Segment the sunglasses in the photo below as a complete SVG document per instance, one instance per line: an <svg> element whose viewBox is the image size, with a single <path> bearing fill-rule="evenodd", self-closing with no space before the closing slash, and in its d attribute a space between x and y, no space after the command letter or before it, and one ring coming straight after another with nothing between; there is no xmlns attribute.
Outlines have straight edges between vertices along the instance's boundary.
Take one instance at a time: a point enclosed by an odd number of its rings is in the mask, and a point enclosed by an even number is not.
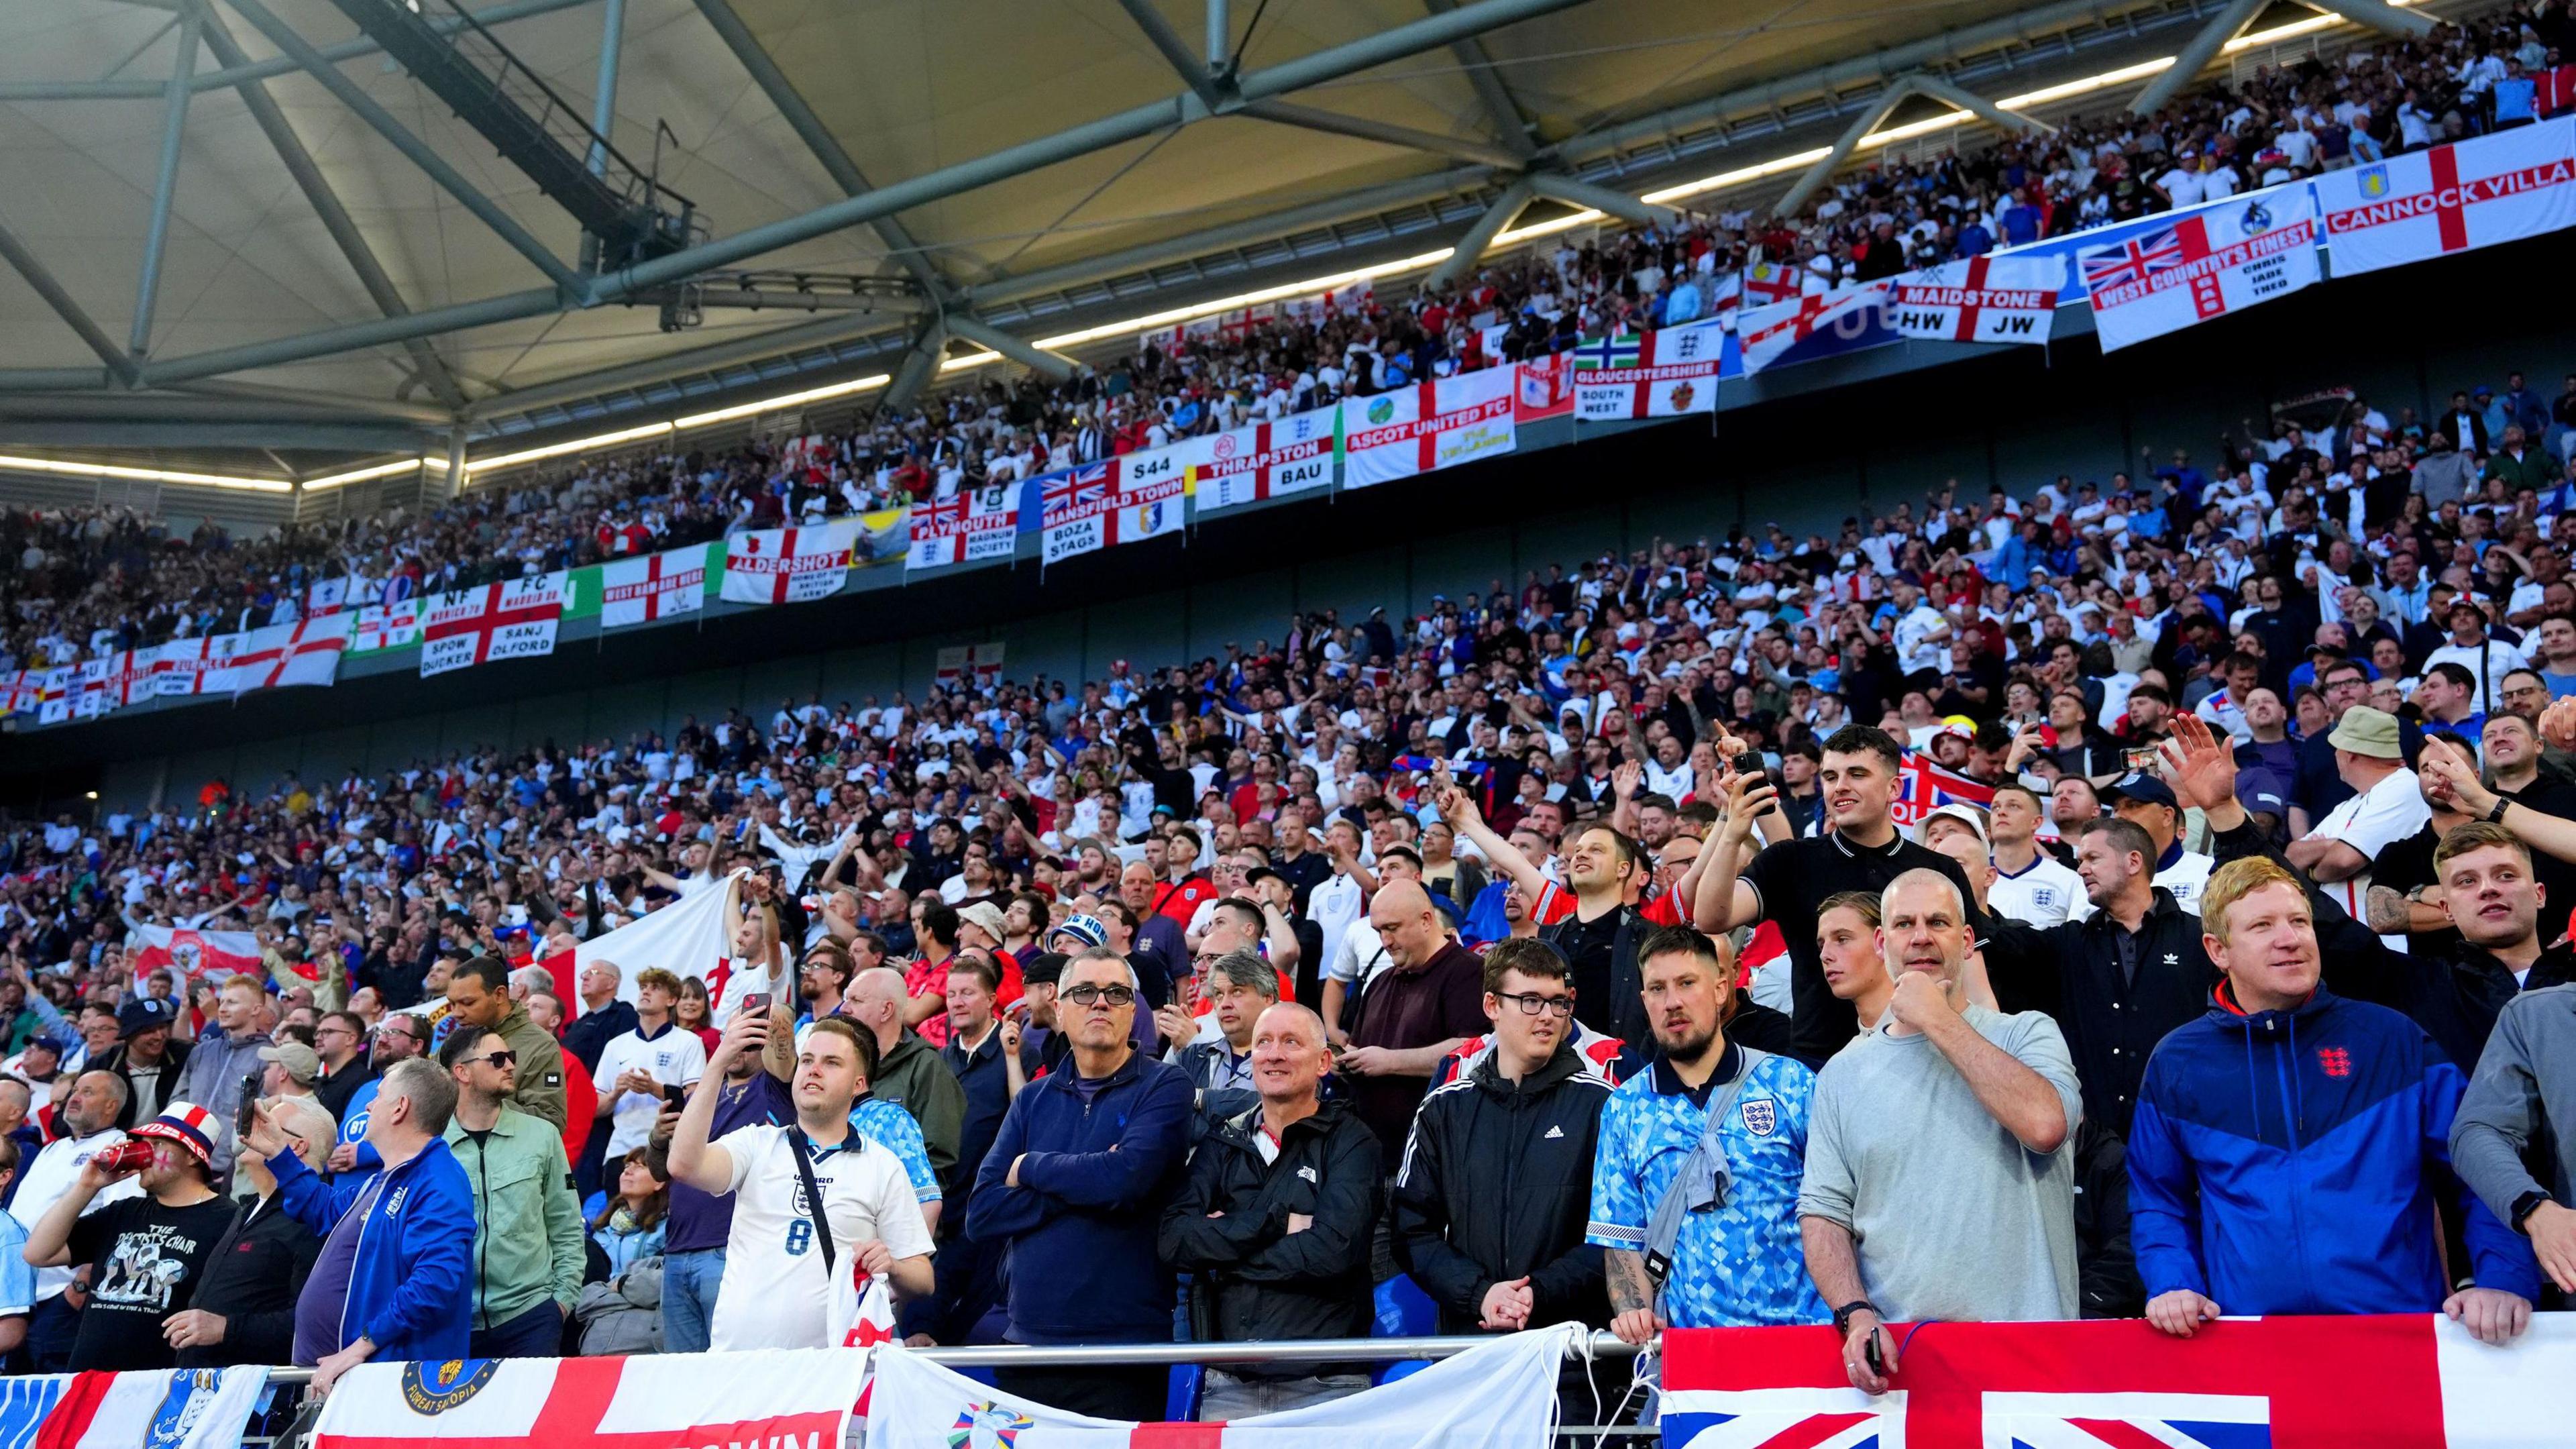
<svg viewBox="0 0 2576 1449"><path fill-rule="evenodd" d="M468 1062L487 1063L495 1068L507 1068L515 1065L518 1059L515 1050L504 1049L494 1051L486 1055L462 1059Z"/></svg>
<svg viewBox="0 0 2576 1449"><path fill-rule="evenodd" d="M1078 1006L1088 1008L1103 1004L1113 1007L1131 1006L1137 998L1134 988L1122 985L1103 986L1086 984L1061 992L1063 998Z"/></svg>

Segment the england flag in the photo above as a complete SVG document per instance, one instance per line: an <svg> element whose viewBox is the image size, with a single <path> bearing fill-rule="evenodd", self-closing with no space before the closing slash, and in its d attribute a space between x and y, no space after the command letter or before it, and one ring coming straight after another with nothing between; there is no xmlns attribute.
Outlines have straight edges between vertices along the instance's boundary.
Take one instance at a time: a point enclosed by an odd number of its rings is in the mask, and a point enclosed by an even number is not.
<svg viewBox="0 0 2576 1449"><path fill-rule="evenodd" d="M1574 350L1576 417L1579 421L1603 421L1713 413L1725 333L1716 320L1639 335L1631 334L1590 340Z"/></svg>
<svg viewBox="0 0 2576 1449"><path fill-rule="evenodd" d="M1153 453L1130 454L1118 460L1118 484L1108 543L1115 547L1181 531L1185 522L1185 496L1190 482L1187 471L1168 449Z"/></svg>
<svg viewBox="0 0 2576 1449"><path fill-rule="evenodd" d="M1987 255L1900 275L1892 281L1883 315L1888 327L1907 336L1968 342L2045 344L2048 340L2066 275L2066 261L2060 256L2019 257Z"/></svg>
<svg viewBox="0 0 2576 1449"><path fill-rule="evenodd" d="M601 567L601 627L608 628L628 627L703 609L708 547L695 544L649 556L609 560Z"/></svg>
<svg viewBox="0 0 2576 1449"><path fill-rule="evenodd" d="M2323 173L2313 181L2336 277L2348 276L2576 226L2576 113L2536 124Z"/></svg>

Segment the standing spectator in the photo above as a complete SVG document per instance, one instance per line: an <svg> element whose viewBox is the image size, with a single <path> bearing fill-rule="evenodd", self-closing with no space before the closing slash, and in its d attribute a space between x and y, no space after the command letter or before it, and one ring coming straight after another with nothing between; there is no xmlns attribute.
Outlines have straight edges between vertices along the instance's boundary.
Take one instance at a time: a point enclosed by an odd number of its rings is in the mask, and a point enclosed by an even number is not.
<svg viewBox="0 0 2576 1449"><path fill-rule="evenodd" d="M1137 1052L1131 1035L1141 991L1133 968L1107 948L1089 948L1066 963L1056 1001L1071 1043L1070 1067L1035 1082L1014 1101L976 1182L965 1225L970 1238L1010 1249L1007 1342L1038 1345L1137 1343L1170 1337L1173 1283L1157 1252L1157 1228L1184 1172L1192 1093L1181 1071ZM998 1372L1000 1388L1061 1408L1103 1417L1148 1420L1165 1412L1167 1375L1160 1366L1122 1366L1082 1370L1009 1367Z"/></svg>
<svg viewBox="0 0 2576 1449"><path fill-rule="evenodd" d="M36 1301L36 1276L23 1251L27 1233L14 1216L0 1211L0 1374L21 1371L22 1355ZM15 1186L22 1164L20 1143L10 1137L0 1135L0 1194Z"/></svg>
<svg viewBox="0 0 2576 1449"><path fill-rule="evenodd" d="M2454 600L2442 617L2450 632L2446 641L2423 658L2421 668L2426 671L2443 662L2457 663L2476 679L2473 709L2482 716L2502 709L2501 685L2506 674L2531 665L2520 646L2491 637L2485 611L2466 593Z"/></svg>
<svg viewBox="0 0 2576 1449"><path fill-rule="evenodd" d="M175 1012L168 1001L142 995L124 1002L116 1011L121 1044L89 1065L90 1069L113 1071L125 1080L129 1092L118 1125L124 1126L156 1116L183 1069L191 1046L172 1037Z"/></svg>
<svg viewBox="0 0 2576 1449"><path fill-rule="evenodd" d="M1238 1115L1258 1100L1253 1048L1259 1017L1280 1000L1278 973L1254 950L1245 946L1223 954L1207 965L1203 999L1213 1003L1206 1019L1214 1023L1214 1033L1192 1037L1200 1029L1186 1007L1176 1003L1156 1014L1167 1019L1164 1037L1178 1041L1165 1058L1188 1074L1196 1096L1197 1110L1193 1143L1219 1122Z"/></svg>
<svg viewBox="0 0 2576 1449"><path fill-rule="evenodd" d="M1423 887L1413 880L1390 880L1371 903L1368 916L1391 962L1376 975L1363 998L1360 1024L1336 1062L1360 1116L1388 1146L1401 1142L1441 1060L1484 1028L1481 960L1447 934L1445 920Z"/></svg>
<svg viewBox="0 0 2576 1449"><path fill-rule="evenodd" d="M345 1116L355 1091L375 1075L365 1050L368 1032L364 1021L352 1011L336 1011L323 1015L315 1026L315 1045L324 1069L314 1086L317 1098L336 1121Z"/></svg>
<svg viewBox="0 0 2576 1449"><path fill-rule="evenodd" d="M2225 978L2207 1015L2167 1037L2152 1058L2131 1129L2132 1231L2151 1324L2182 1338L2221 1313L2447 1313L2487 1343L2504 1343L2525 1329L2539 1284L2531 1248L2472 1196L2463 1223L2476 1287L2449 1290L2436 1197L2450 1182L2447 1145L2466 1082L2417 1025L2396 1012L2324 991L2309 895L2297 877L2271 858L2251 857L2223 866L2205 896L2205 945Z"/></svg>
<svg viewBox="0 0 2576 1449"><path fill-rule="evenodd" d="M2454 1116L2449 1145L2458 1173L2494 1217L2528 1237L2539 1266L2562 1295L2576 1295L2576 1183L2576 985L2559 985L2525 993L2506 1006ZM2529 1169L2535 1146L2551 1177L2545 1185Z"/></svg>
<svg viewBox="0 0 2576 1449"><path fill-rule="evenodd" d="M954 1180L961 1146L965 1106L964 1091L937 1051L903 1023L904 975L889 966L864 970L854 977L846 1015L874 1038L865 1078L872 1099L902 1107L917 1122L933 1171L943 1183ZM932 993L944 1006L944 973L941 991Z"/></svg>
<svg viewBox="0 0 2576 1449"><path fill-rule="evenodd" d="M1604 1327L1610 1319L1599 1248L1584 1241L1600 1120L1611 1088L1574 1047L1573 994L1564 957L1546 943L1522 937L1498 942L1484 956L1481 981L1495 1048L1454 1081L1429 1092L1416 1114L1393 1188L1393 1247L1396 1263L1434 1300L1442 1334L1513 1331L1571 1321Z"/></svg>
<svg viewBox="0 0 2576 1449"><path fill-rule="evenodd" d="M670 1214L665 1239L661 1301L662 1352L705 1352L724 1274L735 1205L732 1195L701 1190L668 1170L667 1156L679 1113L672 1108L659 1120L649 1141L664 1177L670 1181ZM728 1058L724 1071L709 1073L719 1081L707 1128L713 1141L750 1126L784 1127L796 1121L796 1109L788 1088L797 1071L793 1033L765 1035L760 1052L740 1052Z"/></svg>
<svg viewBox="0 0 2576 1449"><path fill-rule="evenodd" d="M704 1048L697 1035L678 1026L674 1015L681 984L678 975L655 966L637 975L636 1029L605 1044L593 1077L599 1088L597 1111L614 1122L605 1150L612 1159L645 1144L666 1097L665 1087L684 1087L699 1080L707 1069Z"/></svg>
<svg viewBox="0 0 2576 1449"><path fill-rule="evenodd" d="M262 1073L260 1050L273 1042L261 1023L269 1004L261 978L244 973L228 977L216 992L211 1031L197 1037L169 1090L171 1097L198 1105L224 1123L235 1121L244 1095L244 1080ZM228 1183L236 1145L227 1131L215 1146L214 1181Z"/></svg>
<svg viewBox="0 0 2576 1449"><path fill-rule="evenodd" d="M1898 984L1881 1023L1818 1073L1799 1208L1807 1265L1842 1337L1846 1376L1865 1392L1883 1393L1899 1359L1888 1321L2068 1319L2078 1311L2071 1146L2081 1115L2080 1089L2057 1024L2038 1012L2004 1015L1967 1001L1959 980L1971 945L1965 901L1946 874L1909 869L1881 895L1881 948ZM1956 1224L1975 1221L1980 1249L1971 1266L1957 1251Z"/></svg>
<svg viewBox="0 0 2576 1449"><path fill-rule="evenodd" d="M1020 1023L994 1015L1000 976L989 961L970 951L952 961L947 994L950 1037L940 1056L957 1080L965 1098L957 1179L970 1192L1010 1105L1027 1086L1036 1053L1024 1050ZM934 1267L938 1281L937 1307L931 1335L942 1342L978 1342L979 1326L1000 1301L999 1255L964 1236L964 1213L943 1216Z"/></svg>
<svg viewBox="0 0 2576 1449"><path fill-rule="evenodd" d="M384 1072L369 1110L366 1140L383 1165L380 1171L327 1183L308 1168L265 1110L255 1117L246 1145L264 1156L286 1210L325 1240L296 1308L294 1362L315 1367L316 1392L324 1392L348 1369L377 1356L396 1361L468 1358L473 1315L474 1191L444 1138L457 1099L453 1078L433 1061L407 1058Z"/></svg>
<svg viewBox="0 0 2576 1449"><path fill-rule="evenodd" d="M792 1041L792 1027L772 1019L773 1008L737 1011L728 1022L709 1078L694 1088L674 1130L669 1156L673 1181L734 1198L723 1276L710 1329L710 1347L716 1351L834 1346L855 1307L854 1281L884 1275L901 1298L933 1291L932 1240L902 1166L892 1152L873 1144L850 1124L851 1107L872 1063L874 1042L863 1030L838 1017L816 1022L797 1049L791 1126L746 1125L711 1143L708 1138L723 1079L736 1058L767 1048L772 1031Z"/></svg>
<svg viewBox="0 0 2576 1449"><path fill-rule="evenodd" d="M1439 799L1443 817L1452 821L1532 903L1531 915L1540 925L1539 936L1557 947L1569 964L1578 1022L1592 1030L1619 1037L1631 1050L1645 1051L1651 1036L1647 1016L1639 1001L1638 942L1653 927L1637 908L1637 897L1653 873L1636 842L1604 820L1570 833L1566 876L1571 895L1548 882L1520 851L1485 826L1468 792L1452 786Z"/></svg>
<svg viewBox="0 0 2576 1449"><path fill-rule="evenodd" d="M202 1280L210 1252L231 1221L232 1205L210 1185L211 1163L224 1126L202 1108L180 1100L130 1134L152 1148L143 1167L108 1170L95 1158L83 1163L71 1186L29 1229L21 1255L30 1266L87 1265L90 1288L69 1359L71 1371L174 1368L177 1352L165 1334L166 1320L188 1307ZM132 1175L142 1191L87 1212L100 1191Z"/></svg>
<svg viewBox="0 0 2576 1449"><path fill-rule="evenodd" d="M2286 861L2328 888L2328 893L2353 919L2365 919L2372 861L2389 846L2422 830L2431 818L2416 773L2405 765L2397 721L2393 716L2367 705L2348 709L2329 735L2339 775L2354 793L2286 849Z"/></svg>
<svg viewBox="0 0 2576 1449"><path fill-rule="evenodd" d="M291 1361L296 1304L322 1246L322 1239L285 1210L264 1159L255 1152L239 1158L238 1173L254 1190L237 1204L231 1223L209 1251L204 1275L189 1307L165 1321L164 1336L177 1353L177 1367L194 1368L247 1364L282 1364ZM271 1115L291 1150L310 1169L318 1170L335 1137L335 1124L316 1102L298 1098L272 1104Z"/></svg>
<svg viewBox="0 0 2576 1449"><path fill-rule="evenodd" d="M109 1072L93 1071L76 1078L57 1115L62 1136L43 1146L16 1185L9 1210L22 1235L33 1228L56 1202L72 1191L91 1159L127 1140L114 1124L126 1099L124 1078ZM82 1296L71 1268L38 1266L26 1347L36 1372L61 1372L70 1362ZM140 1182L128 1175L94 1196L93 1209L142 1193Z"/></svg>
<svg viewBox="0 0 2576 1449"><path fill-rule="evenodd" d="M562 1036L562 1048L579 1058L595 1077L602 1052L609 1040L637 1029L636 1008L619 996L623 973L617 963L596 958L581 966L577 982L581 1010Z"/></svg>
<svg viewBox="0 0 2576 1449"><path fill-rule="evenodd" d="M500 1035L515 1057L513 1107L544 1121L560 1134L568 1118L561 1047L552 1034L531 1019L522 1003L508 995L508 965L494 956L479 956L461 963L449 978L447 994L451 1020L480 1027Z"/></svg>
<svg viewBox="0 0 2576 1449"><path fill-rule="evenodd" d="M451 1031L438 1056L457 1086L457 1102L444 1139L473 1187L477 1228L471 1277L474 1313L471 1355L483 1358L555 1356L585 1276L581 1215L557 1127L514 1106L521 1064L503 1035L468 1018Z"/></svg>
<svg viewBox="0 0 2576 1449"><path fill-rule="evenodd" d="M2079 876L2040 847L2035 836L2046 811L2037 793L2017 782L1996 786L1988 819L1994 877L1987 886L1987 904L1994 916L2020 921L2035 927L2053 927L2080 913L2086 901L2085 886Z"/></svg>
<svg viewBox="0 0 2576 1449"><path fill-rule="evenodd" d="M1587 1236L1604 1251L1613 1330L1625 1342L1642 1345L1663 1328L1820 1323L1829 1315L1798 1254L1799 1181L1807 1148L1814 1075L1799 1062L1727 1040L1724 1027L1741 998L1709 937L1685 926L1654 930L1638 948L1643 996L1659 1049L1650 1067L1622 1084L1602 1110Z"/></svg>
<svg viewBox="0 0 2576 1449"><path fill-rule="evenodd" d="M1162 1212L1159 1247L1164 1262L1191 1275L1192 1338L1202 1341L1234 1342L1366 1337L1372 1316L1371 1249L1381 1205L1382 1162L1379 1141L1342 1100L1322 1101L1319 1084L1332 1059L1319 1014L1292 1002L1262 1010L1252 1034L1253 1077L1259 1104L1227 1118L1198 1146L1181 1190ZM1365 1365L1299 1364L1209 1371L1200 1418L1219 1422L1326 1402L1368 1387Z"/></svg>
<svg viewBox="0 0 2576 1449"><path fill-rule="evenodd" d="M338 1141L325 1165L328 1175L376 1171L382 1165L366 1139L369 1110L378 1092L383 1074L399 1061L427 1055L431 1029L425 1018L412 1013L387 1012L371 1033L370 1077L353 1092L348 1112L341 1117Z"/></svg>

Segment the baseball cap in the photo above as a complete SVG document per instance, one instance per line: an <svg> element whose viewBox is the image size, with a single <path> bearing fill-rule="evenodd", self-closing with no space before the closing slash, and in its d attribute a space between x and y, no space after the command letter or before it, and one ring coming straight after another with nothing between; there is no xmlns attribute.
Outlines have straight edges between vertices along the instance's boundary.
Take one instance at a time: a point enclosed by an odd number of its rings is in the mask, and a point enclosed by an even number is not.
<svg viewBox="0 0 2576 1449"><path fill-rule="evenodd" d="M129 1136L166 1139L178 1143L193 1153L201 1163L209 1165L224 1128L214 1114L192 1103L173 1100L155 1120L133 1127Z"/></svg>
<svg viewBox="0 0 2576 1449"><path fill-rule="evenodd" d="M120 1039L128 1039L151 1030L173 1026L176 1013L169 1001L148 997L138 997L125 1001L117 1011Z"/></svg>
<svg viewBox="0 0 2576 1449"><path fill-rule="evenodd" d="M322 1072L322 1064L317 1052L303 1043L291 1040L260 1048L257 1053L259 1060L279 1064L291 1079L310 1085Z"/></svg>
<svg viewBox="0 0 2576 1449"><path fill-rule="evenodd" d="M1923 822L1924 832L1928 837L1928 827L1933 820L1946 818L1965 824L1981 843L1988 842L1989 838L1984 812L1971 805L1955 803L1941 806L1928 813Z"/></svg>
<svg viewBox="0 0 2576 1449"><path fill-rule="evenodd" d="M1047 943L1051 945L1061 938L1070 937L1085 947L1097 947L1105 945L1107 932L1103 923L1095 916L1078 913L1067 917L1047 934Z"/></svg>
<svg viewBox="0 0 2576 1449"><path fill-rule="evenodd" d="M1028 986L1053 985L1059 982L1067 960L1063 953L1045 952L1033 957L1022 966L1023 983Z"/></svg>
<svg viewBox="0 0 2576 1449"><path fill-rule="evenodd" d="M2328 736L2329 742L2336 748L2371 757L2393 760L2403 757L2398 722L2392 714L2367 706L2356 706L2347 711Z"/></svg>
<svg viewBox="0 0 2576 1449"><path fill-rule="evenodd" d="M2170 786L2158 776L2142 772L2132 772L2099 792L2106 802L2124 798L2180 810L2180 805Z"/></svg>

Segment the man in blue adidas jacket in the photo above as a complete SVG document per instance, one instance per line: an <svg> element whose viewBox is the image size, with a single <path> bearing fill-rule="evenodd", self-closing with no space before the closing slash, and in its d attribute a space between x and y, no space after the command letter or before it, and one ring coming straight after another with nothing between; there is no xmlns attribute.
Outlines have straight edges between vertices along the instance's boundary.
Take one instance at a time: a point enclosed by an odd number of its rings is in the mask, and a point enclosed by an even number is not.
<svg viewBox="0 0 2576 1449"><path fill-rule="evenodd" d="M473 1304L469 1269L476 1225L472 1186L444 1139L457 1096L453 1078L434 1061L409 1058L386 1071L370 1113L366 1139L385 1163L382 1171L327 1183L300 1160L264 1114L246 1135L246 1146L266 1156L284 1211L326 1239L295 1310L294 1361L315 1367L315 1392L322 1392L346 1370L368 1360L447 1361L468 1356Z"/></svg>
<svg viewBox="0 0 2576 1449"><path fill-rule="evenodd" d="M2275 859L2234 860L2212 875L2202 897L2205 948L2224 975L2210 1012L2164 1037L2149 1062L2129 1138L2132 1240L2152 1324L2183 1338L2221 1314L2365 1314L2443 1311L2490 1345L2509 1341L2526 1329L2540 1283L2531 1247L2456 1183L2446 1145L2466 1079L2414 1021L2386 1008L2334 996L2319 987L2320 958L2305 884ZM2461 1209L2475 1286L2454 1289L2444 1280L2436 1195Z"/></svg>

